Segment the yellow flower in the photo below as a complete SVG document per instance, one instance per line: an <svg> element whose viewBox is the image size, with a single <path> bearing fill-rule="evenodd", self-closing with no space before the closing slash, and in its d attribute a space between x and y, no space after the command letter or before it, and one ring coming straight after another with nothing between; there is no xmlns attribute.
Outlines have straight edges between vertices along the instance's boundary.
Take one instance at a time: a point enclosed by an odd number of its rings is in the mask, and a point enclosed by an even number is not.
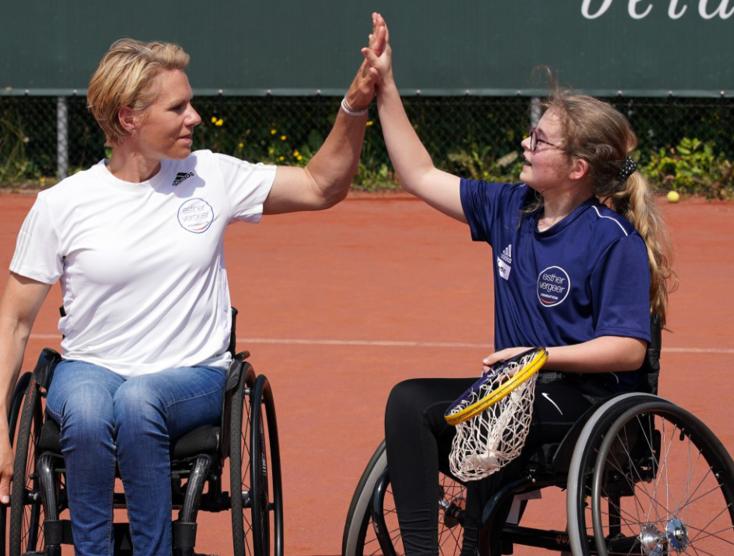
<svg viewBox="0 0 734 556"><path fill-rule="evenodd" d="M216 124L217 120L217 117L216 116L212 116L211 119L211 123L212 123Z"/></svg>
<svg viewBox="0 0 734 556"><path fill-rule="evenodd" d="M216 121L215 125L218 127L221 127L223 125L224 121L222 118L220 118Z"/></svg>
<svg viewBox="0 0 734 556"><path fill-rule="evenodd" d="M283 141L287 140L287 136L285 135L281 135L280 138L281 141Z"/></svg>
<svg viewBox="0 0 734 556"><path fill-rule="evenodd" d="M275 135L277 133L277 129L273 128L271 128L270 133L271 135Z"/></svg>
<svg viewBox="0 0 734 556"><path fill-rule="evenodd" d="M238 145L239 150L244 148L244 144L245 143L241 142Z"/></svg>
<svg viewBox="0 0 734 556"><path fill-rule="evenodd" d="M374 121L372 120L368 120L366 123L366 127L372 127L370 126L374 125Z"/></svg>
<svg viewBox="0 0 734 556"><path fill-rule="evenodd" d="M282 161L286 158L285 157L281 155L282 156L279 156L278 160L281 161Z"/></svg>
<svg viewBox="0 0 734 556"><path fill-rule="evenodd" d="M299 152L296 148L293 152L293 155L296 157L298 157L300 153Z"/></svg>

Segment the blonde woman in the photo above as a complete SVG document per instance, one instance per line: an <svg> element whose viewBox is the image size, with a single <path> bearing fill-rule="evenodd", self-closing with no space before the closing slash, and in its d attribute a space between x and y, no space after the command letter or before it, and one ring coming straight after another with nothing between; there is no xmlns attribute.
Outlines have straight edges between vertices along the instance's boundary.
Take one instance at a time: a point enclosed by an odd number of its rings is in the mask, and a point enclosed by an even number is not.
<svg viewBox="0 0 734 556"><path fill-rule="evenodd" d="M195 427L219 421L225 375L229 362L230 303L222 237L228 224L238 221L258 223L262 214L324 209L345 198L357 167L369 105L373 97L376 72L363 63L347 92L328 138L305 168L281 167L250 163L204 150L192 152L193 133L201 118L192 105L192 91L185 71L190 57L178 45L125 39L115 42L102 59L88 86L88 103L111 148L111 157L39 194L20 231L0 312L0 498L7 504L13 455L8 439L6 400L17 377L33 321L52 284L60 280L65 314L61 320L63 361L57 366L47 399L47 413L60 424L76 555L112 554L112 495L117 464L125 489L135 555L170 555L172 550L169 442ZM371 36L371 46L380 51L379 35Z"/></svg>
<svg viewBox="0 0 734 556"><path fill-rule="evenodd" d="M492 250L495 309L494 342L496 351L482 361L484 368L534 346L548 346L549 358L536 389L533 426L527 443L557 441L594 401L621 392L648 389L641 368L650 339L650 311L664 322L669 272L665 233L647 185L630 156L637 142L627 120L609 105L590 97L560 93L551 99L536 128L521 143L524 161L519 184L502 184L463 179L436 168L406 116L393 75L389 40L383 54L366 47L362 53L380 76L377 105L387 148L401 186L443 213L468 225L472 240L487 242ZM436 478L439 468L448 472L447 458L453 433L442 417L448 405L477 378L415 379L399 383L391 393L386 410L386 448L391 480L406 554L437 554L435 499ZM470 501L465 523L464 554L475 554L479 511ZM378 28L387 31L384 20L377 15Z"/></svg>

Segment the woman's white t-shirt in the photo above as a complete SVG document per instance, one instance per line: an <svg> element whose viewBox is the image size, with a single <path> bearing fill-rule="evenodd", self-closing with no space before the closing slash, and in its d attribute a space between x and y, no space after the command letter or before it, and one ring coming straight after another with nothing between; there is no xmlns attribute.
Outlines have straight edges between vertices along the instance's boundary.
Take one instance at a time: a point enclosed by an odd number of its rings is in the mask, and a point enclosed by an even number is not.
<svg viewBox="0 0 734 556"><path fill-rule="evenodd" d="M231 322L229 289L223 254L223 237L226 225L235 220L258 222L275 176L275 166L253 164L209 151L196 151L184 160L164 160L159 172L146 183L128 183L113 177L103 161L39 194L18 235L16 250L10 266L12 272L50 285L60 279L65 313L59 322L64 357L94 363L129 377L176 367L203 365L226 367L231 357L227 351Z"/></svg>

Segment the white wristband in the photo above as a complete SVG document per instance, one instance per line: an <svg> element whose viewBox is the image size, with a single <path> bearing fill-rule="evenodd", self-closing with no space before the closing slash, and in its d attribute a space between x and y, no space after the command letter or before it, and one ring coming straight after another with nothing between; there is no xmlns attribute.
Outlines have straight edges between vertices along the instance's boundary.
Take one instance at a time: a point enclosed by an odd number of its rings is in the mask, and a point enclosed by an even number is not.
<svg viewBox="0 0 734 556"><path fill-rule="evenodd" d="M344 112L350 116L361 116L367 114L369 110L369 107L361 110L356 110L351 107L348 102L345 95L341 102L341 108Z"/></svg>

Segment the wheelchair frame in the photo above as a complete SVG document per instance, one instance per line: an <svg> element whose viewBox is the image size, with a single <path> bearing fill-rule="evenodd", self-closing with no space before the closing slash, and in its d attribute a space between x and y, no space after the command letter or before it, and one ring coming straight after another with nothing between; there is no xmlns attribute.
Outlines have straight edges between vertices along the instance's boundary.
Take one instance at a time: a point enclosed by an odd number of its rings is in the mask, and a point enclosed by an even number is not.
<svg viewBox="0 0 734 556"><path fill-rule="evenodd" d="M571 427L563 440L548 451L550 458L539 454L522 463L522 472L516 472L482 504L479 553L483 555L511 554L514 544L543 548L577 556L621 554L629 555L664 556L681 553L690 547L699 539L723 537L724 551L734 553L734 463L722 444L702 421L686 410L652 393L637 392L616 396L593 407ZM358 556L370 554L396 555L400 533L390 487L389 470L383 441L371 457L358 483L349 507L342 540L342 556ZM678 508L657 500L657 480L668 471L669 450L677 442L687 443L689 457L696 456L708 466L707 475L696 479L712 491L720 492L723 504L704 527L715 524L722 530L700 531L686 520L685 505L698 499L694 491ZM437 505L440 554L458 554L462 547L462 526L466 489L458 480L439 472ZM529 499L538 498L540 490L549 486L566 488L567 531L549 530L520 526L519 522ZM660 328L654 319L651 325L653 337L644 366L650 392L656 392L659 368ZM651 507L635 516L621 500L631 498L638 507L643 505L634 496L642 484L653 484L653 492L644 492ZM673 494L690 486L677 484ZM719 552L704 551L700 554L724 553L719 546Z"/></svg>
<svg viewBox="0 0 734 556"><path fill-rule="evenodd" d="M504 484L483 506L479 553L483 555L512 554L513 545L531 546L580 556L613 554L661 556L683 553L690 547L694 554L728 553L734 544L734 463L724 447L703 422L689 412L662 398L651 394L633 393L617 396L594 408L588 419L579 421L562 442L548 466L530 465L520 477ZM383 442L378 447L359 481L349 508L343 536L342 556L373 554L396 555L399 548L395 544L400 535L390 491L389 470ZM438 481L439 547L441 554L457 554L461 551L464 492L461 483L441 472ZM535 492L549 486L567 488L566 504L568 531L538 529L517 525L529 498L536 498ZM710 469L710 475L696 478L692 486L680 482L669 485L671 491L658 492L655 481L656 474L666 473L668 442L686 442ZM719 504L706 515L717 527L711 531L700 531L687 521L685 505L714 491L720 491ZM640 496L650 498L650 506L636 517L619 501L634 495L637 483L653 484ZM630 438L629 428L652 432L644 435L643 450L639 449L639 437L630 441L629 450L620 450L620 440ZM720 538L719 552L695 551L695 541ZM681 507L669 505L668 496L679 495L686 488L692 488L681 499ZM669 430L657 435L651 420ZM709 492L696 493L704 483ZM508 513L514 513L514 519L507 519ZM658 494L665 499L653 499Z"/></svg>
<svg viewBox="0 0 734 556"><path fill-rule="evenodd" d="M175 441L171 448L171 474L173 509L179 512L172 524L173 552L176 556L194 556L197 528L196 518L200 510L212 512L231 510L233 553L238 556L248 554L282 556L284 550L282 489L277 424L273 394L265 375L257 376L247 359L249 352L235 353L227 378L220 426L203 426L191 431ZM14 479L11 492L9 536L8 548L11 556L61 556L61 544L73 544L70 519L62 519L60 514L69 507L65 487L64 464L59 445L59 428L52 419L44 419L42 403L52 379L54 366L62 359L54 350L44 349L33 372L22 374L17 383L9 414L11 442L15 444ZM114 523L114 551L120 556L133 554L128 523ZM222 490L222 476L229 458L230 492ZM115 492L113 500L115 508L125 507L125 493ZM234 352L236 310L233 309L230 351ZM4 556L5 539L0 544L0 556ZM5 522L6 508L1 508L0 517Z"/></svg>

